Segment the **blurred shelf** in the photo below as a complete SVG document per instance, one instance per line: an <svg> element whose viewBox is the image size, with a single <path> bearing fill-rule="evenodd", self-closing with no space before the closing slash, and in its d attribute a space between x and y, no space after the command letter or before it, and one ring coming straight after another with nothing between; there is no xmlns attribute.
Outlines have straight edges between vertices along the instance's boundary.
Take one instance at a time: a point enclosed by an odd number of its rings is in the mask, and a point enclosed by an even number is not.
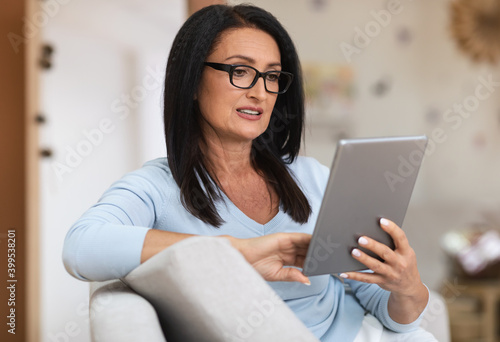
<svg viewBox="0 0 500 342"><path fill-rule="evenodd" d="M452 342L500 342L500 279L488 280L479 280L471 279L453 278L445 281L442 287L441 292L446 300L450 317L450 325L452 338Z"/></svg>

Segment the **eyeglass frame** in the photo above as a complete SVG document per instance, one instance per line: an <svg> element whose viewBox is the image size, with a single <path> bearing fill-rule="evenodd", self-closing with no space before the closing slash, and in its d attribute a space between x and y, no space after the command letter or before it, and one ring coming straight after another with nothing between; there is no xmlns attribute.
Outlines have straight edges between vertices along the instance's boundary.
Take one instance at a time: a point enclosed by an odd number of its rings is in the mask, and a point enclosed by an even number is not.
<svg viewBox="0 0 500 342"><path fill-rule="evenodd" d="M210 67L216 70L224 71L229 74L230 83L237 88L242 89L250 89L257 83L258 79L262 77L264 81L265 90L270 93L277 94L284 94L289 88L292 83L294 78L294 74L287 72L279 70L273 70L265 72L261 72L254 67L242 64L226 64L220 63L204 62L205 65ZM234 70L239 67L244 67L253 69L256 73L255 77L250 86L246 87L239 86L234 84L233 79L233 74ZM268 90L265 76L277 72L286 75L290 77L290 81L286 86L284 90L275 92Z"/></svg>

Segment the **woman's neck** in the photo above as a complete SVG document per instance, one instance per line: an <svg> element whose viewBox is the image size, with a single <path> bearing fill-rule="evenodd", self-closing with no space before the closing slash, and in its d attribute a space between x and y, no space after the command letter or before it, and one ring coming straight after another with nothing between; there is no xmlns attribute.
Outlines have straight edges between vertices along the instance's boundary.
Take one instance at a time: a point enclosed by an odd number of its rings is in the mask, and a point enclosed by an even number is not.
<svg viewBox="0 0 500 342"><path fill-rule="evenodd" d="M209 169L209 172L213 172L217 177L221 177L229 175L233 176L253 170L251 162L251 153L252 143L251 141L243 143L225 143L218 139L206 139L199 145L206 160L206 165Z"/></svg>

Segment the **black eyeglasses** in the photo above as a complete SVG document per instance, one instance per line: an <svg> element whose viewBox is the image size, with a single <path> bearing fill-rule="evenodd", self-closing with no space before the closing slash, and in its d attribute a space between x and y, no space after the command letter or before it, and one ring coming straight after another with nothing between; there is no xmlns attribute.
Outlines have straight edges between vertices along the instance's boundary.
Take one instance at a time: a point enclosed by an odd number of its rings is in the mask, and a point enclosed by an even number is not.
<svg viewBox="0 0 500 342"><path fill-rule="evenodd" d="M250 66L244 65L233 65L217 63L205 62L204 64L217 70L226 71L229 75L230 83L237 88L246 89L252 88L261 76L263 78L266 91L270 93L278 94L282 94L286 92L291 84L294 76L292 73L281 71L270 71L262 73Z"/></svg>

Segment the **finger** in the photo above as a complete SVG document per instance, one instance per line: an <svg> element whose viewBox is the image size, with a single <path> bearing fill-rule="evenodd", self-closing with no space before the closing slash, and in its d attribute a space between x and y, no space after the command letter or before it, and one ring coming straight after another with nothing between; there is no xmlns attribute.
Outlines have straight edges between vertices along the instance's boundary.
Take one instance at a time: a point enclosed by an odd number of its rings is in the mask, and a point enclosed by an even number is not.
<svg viewBox="0 0 500 342"><path fill-rule="evenodd" d="M356 248L352 250L351 255L357 260L366 266L371 270L376 273L381 274L387 273L387 270L388 266L380 261L372 257L360 250Z"/></svg>
<svg viewBox="0 0 500 342"><path fill-rule="evenodd" d="M307 254L308 248L304 248L294 247L293 246L285 250L282 250L276 253L288 264L292 264L295 263L297 258L302 257L300 258L305 258Z"/></svg>
<svg viewBox="0 0 500 342"><path fill-rule="evenodd" d="M303 256L297 256L295 260L295 262L293 266L303 268L305 261L305 257Z"/></svg>
<svg viewBox="0 0 500 342"><path fill-rule="evenodd" d="M279 250L284 251L290 251L298 249L307 249L309 245L312 235L303 233L277 233L273 236L276 236L279 248ZM267 235L270 236L272 235Z"/></svg>
<svg viewBox="0 0 500 342"><path fill-rule="evenodd" d="M395 261L396 255L392 249L386 245L366 236L363 236L358 239L358 243L364 248L374 253L381 258L386 262L391 263Z"/></svg>
<svg viewBox="0 0 500 342"><path fill-rule="evenodd" d="M310 285L310 281L308 277L305 276L302 272L295 268L291 268L290 267L286 268L282 268L278 274L278 281L294 281L302 283L308 285Z"/></svg>
<svg viewBox="0 0 500 342"><path fill-rule="evenodd" d="M291 266L302 267L305 261L306 256L304 255L297 254L293 253L294 254L289 254L280 256L281 262L282 260L283 265L287 266Z"/></svg>
<svg viewBox="0 0 500 342"><path fill-rule="evenodd" d="M378 284L382 283L383 279L381 276L373 273L357 272L346 272L339 275L341 278L354 280L366 283L374 284Z"/></svg>
<svg viewBox="0 0 500 342"><path fill-rule="evenodd" d="M380 219L380 224L381 228L389 234L393 240L396 248L399 249L405 249L409 247L409 244L406 235L402 229L397 225L393 222L387 219L383 218Z"/></svg>
<svg viewBox="0 0 500 342"><path fill-rule="evenodd" d="M305 257L307 255L308 249L309 248L297 248L296 251L295 250L297 256L303 256Z"/></svg>
<svg viewBox="0 0 500 342"><path fill-rule="evenodd" d="M290 236L291 234L292 241L296 247L301 248L305 248L307 249L310 243L312 236L311 234L301 233L291 233Z"/></svg>

